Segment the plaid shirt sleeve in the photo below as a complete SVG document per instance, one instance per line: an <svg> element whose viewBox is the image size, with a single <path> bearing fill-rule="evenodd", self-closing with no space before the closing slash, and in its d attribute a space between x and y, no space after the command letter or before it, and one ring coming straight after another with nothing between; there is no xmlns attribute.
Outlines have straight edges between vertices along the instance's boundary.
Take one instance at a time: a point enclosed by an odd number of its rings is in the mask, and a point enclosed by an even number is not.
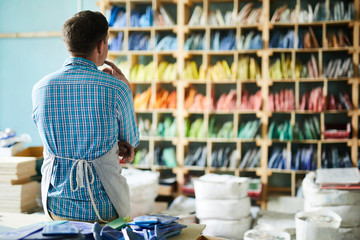
<svg viewBox="0 0 360 240"><path fill-rule="evenodd" d="M118 121L119 132L118 141L125 141L131 144L134 148L140 143L139 136L139 130L137 126L136 117L134 109L133 100L132 94L129 88L127 86L118 91L118 95L116 105L116 113Z"/></svg>

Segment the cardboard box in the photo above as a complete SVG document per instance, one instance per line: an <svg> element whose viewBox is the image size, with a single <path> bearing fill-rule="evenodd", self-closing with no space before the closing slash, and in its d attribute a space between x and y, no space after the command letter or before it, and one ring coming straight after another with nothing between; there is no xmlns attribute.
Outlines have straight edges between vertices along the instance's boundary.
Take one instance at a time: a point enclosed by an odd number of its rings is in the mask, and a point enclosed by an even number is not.
<svg viewBox="0 0 360 240"><path fill-rule="evenodd" d="M210 236L203 235L199 236L196 240L227 240L224 238L212 237Z"/></svg>
<svg viewBox="0 0 360 240"><path fill-rule="evenodd" d="M35 147L31 147L27 148L20 152L15 155L14 157L24 157L33 158L37 160L43 158L43 148L42 146L39 146Z"/></svg>
<svg viewBox="0 0 360 240"><path fill-rule="evenodd" d="M165 196L172 196L174 192L174 186L172 185L165 185L159 184L158 189L158 195Z"/></svg>

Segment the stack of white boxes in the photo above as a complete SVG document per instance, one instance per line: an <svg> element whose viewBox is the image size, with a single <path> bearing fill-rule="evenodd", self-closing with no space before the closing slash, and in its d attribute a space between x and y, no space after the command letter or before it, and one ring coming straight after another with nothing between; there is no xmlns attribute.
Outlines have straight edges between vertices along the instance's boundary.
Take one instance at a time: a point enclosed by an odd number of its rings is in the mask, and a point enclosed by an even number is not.
<svg viewBox="0 0 360 240"><path fill-rule="evenodd" d="M248 189L249 179L227 175L207 174L194 181L196 201L196 217L200 220L200 224L205 224L206 226L203 234L215 237L221 237L231 239L242 239L246 231L250 229L252 218L250 212L251 203L250 199L247 195Z"/></svg>
<svg viewBox="0 0 360 240"><path fill-rule="evenodd" d="M320 189L319 185L315 183L316 177L315 172L311 172L307 174L302 183L302 185L304 196L304 211L328 210L336 213L342 218L341 225L339 231L339 239L360 239L360 191L350 190L322 189Z"/></svg>

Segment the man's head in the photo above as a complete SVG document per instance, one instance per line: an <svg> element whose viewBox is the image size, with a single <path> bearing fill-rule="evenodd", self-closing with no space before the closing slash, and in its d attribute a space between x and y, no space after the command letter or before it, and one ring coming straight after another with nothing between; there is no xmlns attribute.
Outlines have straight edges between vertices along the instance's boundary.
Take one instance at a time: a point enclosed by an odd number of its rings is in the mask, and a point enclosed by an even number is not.
<svg viewBox="0 0 360 240"><path fill-rule="evenodd" d="M108 44L107 46L108 36L108 23L105 17L99 12L85 11L81 11L66 21L62 29L63 40L65 44L67 49L72 56L81 57L94 61L98 65L102 65L105 58L106 60Z"/></svg>

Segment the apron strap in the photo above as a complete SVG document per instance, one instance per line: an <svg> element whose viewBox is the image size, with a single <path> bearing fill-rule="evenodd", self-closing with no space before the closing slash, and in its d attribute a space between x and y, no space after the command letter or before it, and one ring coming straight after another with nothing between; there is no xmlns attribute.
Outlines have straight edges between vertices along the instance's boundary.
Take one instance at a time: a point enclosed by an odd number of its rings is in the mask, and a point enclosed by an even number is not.
<svg viewBox="0 0 360 240"><path fill-rule="evenodd" d="M93 162L82 159L74 159L56 156L57 158L69 160L74 161L70 171L70 187L72 192L77 191L80 186L81 189L85 187L83 179L84 174L87 185L87 190L94 210L99 220L105 223L107 223L107 221L106 221L101 218L97 208L95 204L93 195L90 186L94 181L94 174L89 162ZM73 175L75 169L75 174L76 188L74 188L73 183ZM89 173L91 176L91 181L89 181Z"/></svg>

